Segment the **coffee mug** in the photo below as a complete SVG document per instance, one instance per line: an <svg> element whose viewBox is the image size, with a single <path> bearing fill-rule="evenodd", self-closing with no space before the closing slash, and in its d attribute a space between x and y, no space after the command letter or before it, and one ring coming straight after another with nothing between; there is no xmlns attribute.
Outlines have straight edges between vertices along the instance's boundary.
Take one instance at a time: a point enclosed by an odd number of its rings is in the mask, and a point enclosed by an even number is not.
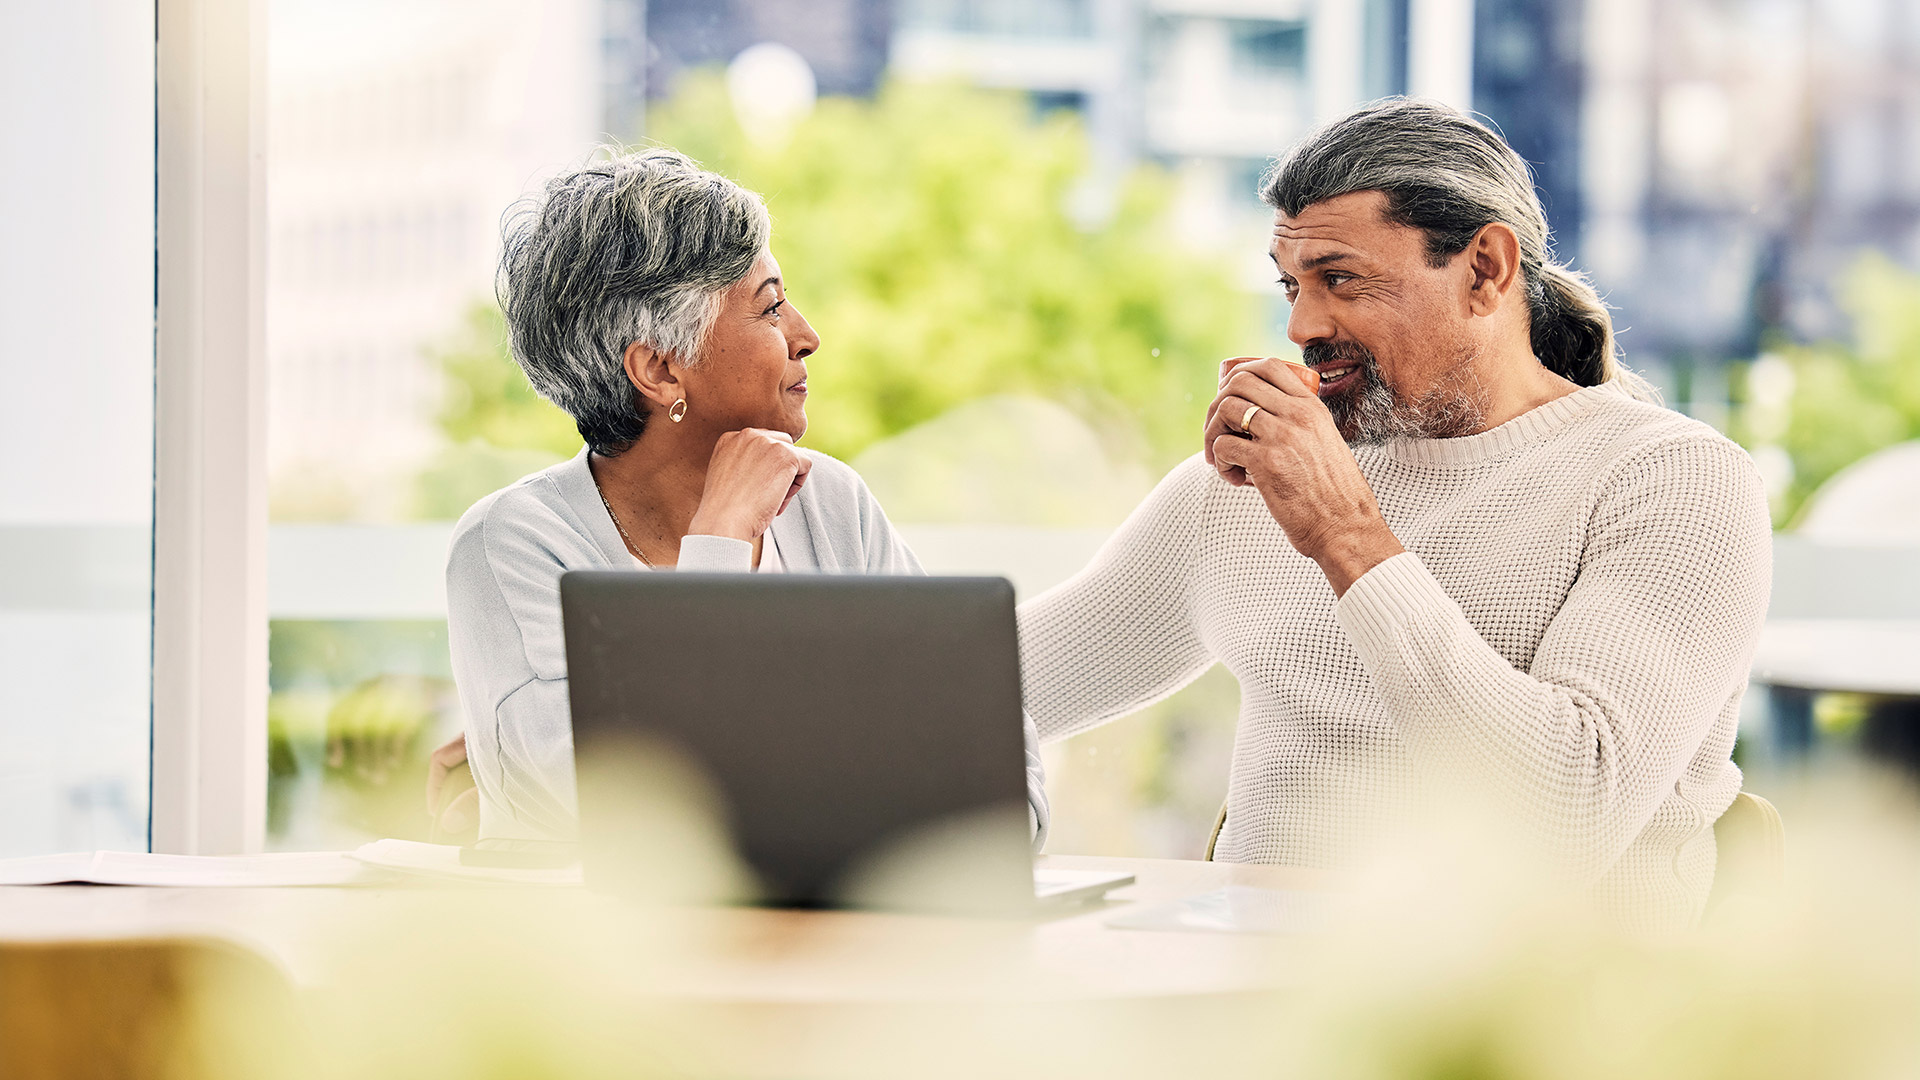
<svg viewBox="0 0 1920 1080"><path fill-rule="evenodd" d="M1266 359L1278 360L1296 368L1300 376L1307 386L1310 392L1317 396L1320 385L1320 377L1317 371L1300 360L1284 357L1241 356L1229 358L1225 365L1237 365L1243 362Z"/></svg>

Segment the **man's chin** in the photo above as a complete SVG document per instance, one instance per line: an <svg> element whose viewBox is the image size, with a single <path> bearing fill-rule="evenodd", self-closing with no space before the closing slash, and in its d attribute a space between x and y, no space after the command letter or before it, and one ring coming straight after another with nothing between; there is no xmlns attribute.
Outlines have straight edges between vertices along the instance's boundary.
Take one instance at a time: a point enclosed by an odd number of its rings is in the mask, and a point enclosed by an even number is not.
<svg viewBox="0 0 1920 1080"><path fill-rule="evenodd" d="M1354 406L1355 391L1350 389L1336 394L1323 397L1323 402L1327 405L1339 434L1350 445L1359 445L1376 441L1364 437Z"/></svg>

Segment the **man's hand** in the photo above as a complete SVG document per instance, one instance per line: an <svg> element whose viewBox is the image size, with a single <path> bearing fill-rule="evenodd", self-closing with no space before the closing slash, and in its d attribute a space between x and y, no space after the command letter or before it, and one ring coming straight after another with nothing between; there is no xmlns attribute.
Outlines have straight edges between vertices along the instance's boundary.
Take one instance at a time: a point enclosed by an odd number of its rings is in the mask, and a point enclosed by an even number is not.
<svg viewBox="0 0 1920 1080"><path fill-rule="evenodd" d="M1236 356L1220 360L1218 379L1219 392L1223 397L1228 380L1238 369L1251 363L1276 359L1271 357ZM1293 369L1292 374L1301 380L1310 395L1317 395L1320 384L1319 372L1303 362L1281 361ZM1245 482L1245 472L1237 467L1230 470L1222 470L1222 476L1237 486ZM1220 395L1209 406L1204 426L1211 428L1220 405ZM1208 464L1218 466L1214 459L1211 437L1203 440L1203 455Z"/></svg>
<svg viewBox="0 0 1920 1080"><path fill-rule="evenodd" d="M813 462L794 447L792 439L786 432L749 428L722 434L711 457L702 499L689 526L690 534L724 536L751 541L763 534L779 514L783 513L804 484Z"/></svg>
<svg viewBox="0 0 1920 1080"><path fill-rule="evenodd" d="M1320 565L1338 596L1375 565L1405 550L1383 520L1376 499L1324 404L1289 363L1271 358L1243 362L1228 372L1209 412L1204 436L1209 460L1230 484L1255 486L1294 547ZM1239 423L1253 405L1250 431L1242 433Z"/></svg>

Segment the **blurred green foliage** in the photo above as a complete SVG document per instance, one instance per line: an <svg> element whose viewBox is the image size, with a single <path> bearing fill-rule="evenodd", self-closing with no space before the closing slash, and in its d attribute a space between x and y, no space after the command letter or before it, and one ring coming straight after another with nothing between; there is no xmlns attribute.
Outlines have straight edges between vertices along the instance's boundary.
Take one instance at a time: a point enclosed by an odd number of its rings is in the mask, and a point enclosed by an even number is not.
<svg viewBox="0 0 1920 1080"><path fill-rule="evenodd" d="M1810 495L1842 468L1884 447L1920 437L1920 276L1875 253L1863 258L1840 279L1840 294L1854 325L1851 340L1782 347L1775 350L1793 369L1793 390L1783 426L1759 413L1748 386L1735 387L1742 405L1734 419L1734 437L1751 448L1768 442L1784 447L1793 462L1793 482L1776 505L1776 525L1791 525Z"/></svg>
<svg viewBox="0 0 1920 1080"><path fill-rule="evenodd" d="M493 303L477 303L469 311L460 329L432 352L444 375L445 395L436 422L449 443L423 469L415 481L415 514L425 520L455 520L479 497L575 454L583 443L570 417L538 396L509 355L504 317Z"/></svg>
<svg viewBox="0 0 1920 1080"><path fill-rule="evenodd" d="M823 349L810 367L810 445L843 458L971 399L993 394L1025 393L1056 400L1081 415L1116 448L1164 465L1189 455L1222 358L1245 348L1257 332L1257 304L1231 284L1217 257L1209 260L1180 250L1164 220L1171 183L1154 168L1108 177L1095 170L1078 119L1061 111L1036 120L1023 97L951 86L893 82L870 101L828 97L776 147L754 144L736 126L721 78L689 77L675 96L649 115L650 136L765 195L774 218L773 246L796 303L822 335ZM1106 214L1070 212L1106 202Z"/></svg>
<svg viewBox="0 0 1920 1080"><path fill-rule="evenodd" d="M1180 250L1164 221L1170 182L1150 167L1115 177L1095 176L1079 121L1064 112L1036 120L1022 97L942 85L894 84L871 100L824 98L779 147L756 145L741 133L719 74L702 72L651 113L649 136L764 194L775 218L773 246L795 301L824 339L819 358L810 364L810 445L842 458L976 398L1025 393L1059 402L1086 420L1116 456L1159 468L1191 453L1220 359L1261 340L1258 303L1232 285L1220 264ZM417 510L425 518L452 518L481 495L577 450L581 440L564 414L535 395L507 355L500 313L488 304L475 309L457 337L438 352L449 393L438 423L452 445L420 477ZM1070 206L1096 203L1099 184L1107 184L1110 205L1097 222L1077 221Z"/></svg>
<svg viewBox="0 0 1920 1080"><path fill-rule="evenodd" d="M270 695L268 701L269 835L280 841L294 827L345 829L343 834L425 839L428 829L423 797L427 753L457 722L444 622L436 620L380 621L274 620L269 635ZM324 803L323 821L302 820L301 793Z"/></svg>
<svg viewBox="0 0 1920 1080"><path fill-rule="evenodd" d="M440 429L454 443L482 442L497 447L539 451L557 457L571 456L583 443L573 422L563 412L543 402L508 356L506 326L501 312L492 303L478 303L471 307L459 332L433 353L447 379L447 392L437 418Z"/></svg>

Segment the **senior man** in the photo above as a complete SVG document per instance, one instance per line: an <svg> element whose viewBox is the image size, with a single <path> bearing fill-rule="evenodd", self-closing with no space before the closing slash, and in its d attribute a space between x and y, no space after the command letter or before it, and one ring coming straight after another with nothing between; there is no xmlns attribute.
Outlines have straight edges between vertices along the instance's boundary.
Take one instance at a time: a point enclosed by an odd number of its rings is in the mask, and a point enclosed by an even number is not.
<svg viewBox="0 0 1920 1080"><path fill-rule="evenodd" d="M1617 367L1609 314L1586 280L1551 261L1545 220L1524 162L1489 128L1439 104L1394 99L1367 107L1312 134L1263 183L1275 216L1270 252L1292 306L1287 332L1321 380L1317 396L1289 364L1271 360L1231 367L1207 419L1203 453L1174 469L1081 574L1021 609L1027 703L1045 738L1057 739L1164 698L1218 660L1240 679L1242 698L1219 859L1321 866L1350 862L1412 817L1433 792L1469 789L1505 811L1558 871L1590 884L1618 917L1641 927L1685 926L1699 916L1715 870L1714 822L1738 792L1742 777L1730 758L1745 675L1766 607L1771 553L1764 489L1747 454L1708 427L1652 404L1642 382Z"/></svg>

